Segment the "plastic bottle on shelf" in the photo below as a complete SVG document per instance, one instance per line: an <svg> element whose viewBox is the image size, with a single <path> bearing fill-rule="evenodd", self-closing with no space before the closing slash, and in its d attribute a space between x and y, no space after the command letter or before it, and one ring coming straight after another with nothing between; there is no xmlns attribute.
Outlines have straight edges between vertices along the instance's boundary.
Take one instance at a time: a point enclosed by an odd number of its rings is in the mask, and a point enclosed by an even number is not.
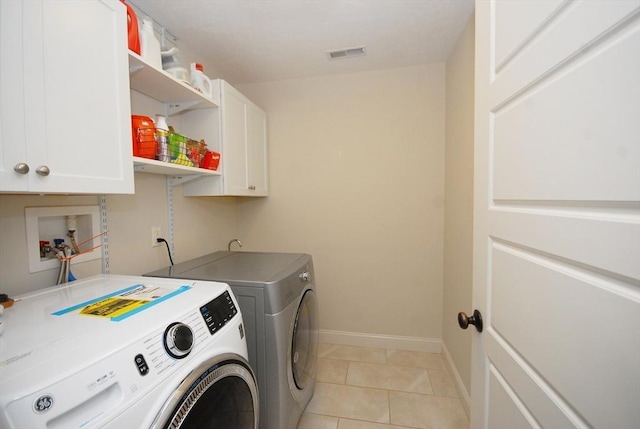
<svg viewBox="0 0 640 429"><path fill-rule="evenodd" d="M197 63L191 63L190 70L190 82L193 87L204 94L207 98L212 98L213 94L213 88L210 80L203 72L203 68L201 64Z"/></svg>
<svg viewBox="0 0 640 429"><path fill-rule="evenodd" d="M143 18L141 28L140 34L141 56L150 64L162 71L162 62L160 44L154 33L153 22L147 18Z"/></svg>
<svg viewBox="0 0 640 429"><path fill-rule="evenodd" d="M139 27L137 17L132 7L123 0L120 1L126 6L127 12L128 39L128 48L132 51L139 55L141 54L140 46Z"/></svg>
<svg viewBox="0 0 640 429"><path fill-rule="evenodd" d="M162 115L156 115L156 119L155 123L157 143L157 159L161 161L167 162L171 161L171 155L169 149L169 127L167 123L166 117Z"/></svg>

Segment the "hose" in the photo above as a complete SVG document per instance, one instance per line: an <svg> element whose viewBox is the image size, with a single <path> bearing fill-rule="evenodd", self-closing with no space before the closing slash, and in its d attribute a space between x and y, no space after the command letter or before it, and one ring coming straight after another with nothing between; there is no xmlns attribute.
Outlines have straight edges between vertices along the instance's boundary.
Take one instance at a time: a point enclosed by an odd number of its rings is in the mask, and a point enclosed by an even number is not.
<svg viewBox="0 0 640 429"><path fill-rule="evenodd" d="M72 251L69 246L64 246L63 250L57 249L57 256L61 263L58 277L56 285L67 283L69 281L70 273L70 266Z"/></svg>

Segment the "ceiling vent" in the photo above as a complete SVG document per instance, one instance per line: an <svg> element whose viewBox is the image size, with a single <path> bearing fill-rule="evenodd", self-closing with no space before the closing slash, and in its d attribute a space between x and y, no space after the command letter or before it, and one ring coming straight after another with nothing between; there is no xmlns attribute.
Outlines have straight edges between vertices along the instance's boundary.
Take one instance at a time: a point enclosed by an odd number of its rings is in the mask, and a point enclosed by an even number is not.
<svg viewBox="0 0 640 429"><path fill-rule="evenodd" d="M366 53L366 47L362 46L363 47L358 47L350 48L339 50L331 51L327 52L329 59L331 60L364 56Z"/></svg>

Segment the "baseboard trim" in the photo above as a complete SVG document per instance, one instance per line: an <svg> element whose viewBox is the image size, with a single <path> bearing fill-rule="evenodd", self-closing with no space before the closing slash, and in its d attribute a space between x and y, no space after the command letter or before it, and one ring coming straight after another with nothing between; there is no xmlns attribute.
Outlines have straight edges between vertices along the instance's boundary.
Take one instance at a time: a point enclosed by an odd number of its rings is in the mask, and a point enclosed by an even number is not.
<svg viewBox="0 0 640 429"><path fill-rule="evenodd" d="M470 418L470 397L463 382L450 354L446 346L446 344L442 343L442 350L441 354L443 355L445 363L449 371L453 376L457 392L468 418Z"/></svg>
<svg viewBox="0 0 640 429"><path fill-rule="evenodd" d="M327 330L319 330L319 340L323 343L367 347L373 347L412 351L417 351L433 353L441 353L441 347L442 343L440 339L436 339L416 337L397 336L361 333Z"/></svg>

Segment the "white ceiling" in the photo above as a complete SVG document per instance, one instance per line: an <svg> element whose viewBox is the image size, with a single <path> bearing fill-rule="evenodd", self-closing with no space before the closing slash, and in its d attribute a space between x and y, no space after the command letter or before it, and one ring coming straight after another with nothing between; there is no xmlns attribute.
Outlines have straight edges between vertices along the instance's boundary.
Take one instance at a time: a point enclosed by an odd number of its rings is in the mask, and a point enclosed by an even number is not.
<svg viewBox="0 0 640 429"><path fill-rule="evenodd" d="M180 0L129 0L132 4L152 18L177 38L177 47L184 46L199 57L201 62L215 65L215 75L236 84L286 79L337 73L355 72L442 62L446 60L474 9L474 0ZM366 45L366 56L328 61L327 51Z"/></svg>

